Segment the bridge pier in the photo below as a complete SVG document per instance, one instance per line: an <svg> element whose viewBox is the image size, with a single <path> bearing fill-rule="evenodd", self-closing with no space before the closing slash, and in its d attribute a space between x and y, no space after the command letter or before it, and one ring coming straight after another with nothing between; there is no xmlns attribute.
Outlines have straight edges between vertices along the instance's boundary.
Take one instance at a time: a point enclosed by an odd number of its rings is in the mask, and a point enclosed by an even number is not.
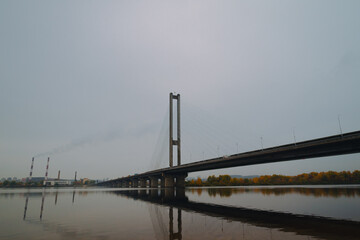
<svg viewBox="0 0 360 240"><path fill-rule="evenodd" d="M165 188L165 178L162 176L160 180L160 186L161 188Z"/></svg>
<svg viewBox="0 0 360 240"><path fill-rule="evenodd" d="M139 182L139 186L142 188L146 188L146 179L140 179Z"/></svg>
<svg viewBox="0 0 360 240"><path fill-rule="evenodd" d="M153 188L158 188L158 178L156 177L150 177L150 187Z"/></svg>
<svg viewBox="0 0 360 240"><path fill-rule="evenodd" d="M185 188L185 180L187 176L187 173L179 175L176 175L176 188Z"/></svg>
<svg viewBox="0 0 360 240"><path fill-rule="evenodd" d="M138 179L134 178L136 179L132 179L131 181L132 185L133 188L137 188L138 186Z"/></svg>
<svg viewBox="0 0 360 240"><path fill-rule="evenodd" d="M161 188L175 188L173 187L181 188L185 188L185 180L187 176L187 173L174 175L169 174L165 174L163 173L161 177Z"/></svg>
<svg viewBox="0 0 360 240"><path fill-rule="evenodd" d="M169 188L173 188L175 186L174 181L174 176L172 175L163 175L161 181L162 179L162 187Z"/></svg>

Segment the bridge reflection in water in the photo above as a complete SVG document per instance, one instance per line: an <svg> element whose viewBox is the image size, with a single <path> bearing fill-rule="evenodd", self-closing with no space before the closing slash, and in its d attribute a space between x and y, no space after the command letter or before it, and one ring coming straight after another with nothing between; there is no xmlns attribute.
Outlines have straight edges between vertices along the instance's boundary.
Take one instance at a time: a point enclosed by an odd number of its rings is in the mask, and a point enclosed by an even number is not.
<svg viewBox="0 0 360 240"><path fill-rule="evenodd" d="M169 239L182 239L182 211L199 213L205 216L205 225L206 223L206 216L214 217L218 219L226 220L228 222L239 222L269 229L271 234L271 229L294 233L295 235L311 236L316 238L329 239L357 239L360 235L360 222L348 220L340 220L316 216L295 214L244 208L205 203L195 202L191 201L186 197L184 189L155 189L127 190L109 191L112 193L124 197L151 203L151 205L155 205L168 207L169 211L169 223L168 227ZM177 232L174 231L174 214L177 210ZM159 222L156 224L164 226L164 224ZM162 231L164 236L165 231Z"/></svg>
<svg viewBox="0 0 360 240"><path fill-rule="evenodd" d="M59 234L66 239L70 233L74 236L85 236L91 240L101 232L109 239L121 236L123 230L116 221L118 212L108 216L108 223L114 223L113 228L108 228L109 232L103 233L104 229L88 229L82 225L72 225L67 222L69 219L54 218L43 214L45 207L52 208L50 205L59 205L58 194L61 199L67 196L67 204L74 204L75 193L89 197L103 194L114 197L118 196L129 201L114 201L114 203L122 202L127 204L121 205L116 204L108 207L118 209L129 206L128 202L132 202L137 206L143 202L148 207L153 227L147 228L150 235L146 237L153 239L153 232L157 239L198 239L202 238L211 239L227 238L234 239L352 239L359 239L360 233L360 222L356 221L333 219L329 218L253 209L190 201L184 192L190 195L192 191L199 194L204 191L211 195L223 194L222 197L228 197L233 194L242 194L242 190L254 193L267 195L272 194L288 194L297 193L314 196L329 196L333 198L341 196L351 197L360 195L360 188L349 188L345 189L339 188L326 189L312 188L286 188L282 189L269 187L265 188L228 189L221 188L193 189L176 188L162 189L134 189L90 191L77 191L73 190L64 192L48 192L44 191L23 193L25 204L23 218L24 222L43 226L44 231ZM40 209L40 219L26 217L30 197ZM129 230L129 234L138 230L138 222L130 222L129 226L135 226ZM52 204L48 201L44 204L45 199L51 198ZM59 203L65 204L64 200ZM43 216L48 219L42 220Z"/></svg>

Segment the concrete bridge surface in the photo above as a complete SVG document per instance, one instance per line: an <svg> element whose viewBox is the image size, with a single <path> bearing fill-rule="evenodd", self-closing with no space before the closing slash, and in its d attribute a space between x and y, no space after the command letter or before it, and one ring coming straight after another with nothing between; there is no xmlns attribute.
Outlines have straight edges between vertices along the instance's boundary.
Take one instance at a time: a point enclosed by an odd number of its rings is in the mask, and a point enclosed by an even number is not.
<svg viewBox="0 0 360 240"><path fill-rule="evenodd" d="M183 188L185 185L185 179L190 172L194 172L218 169L253 165L287 161L339 155L356 153L360 153L360 131L357 131L348 133L336 135L295 143L274 147L225 156L186 164L159 169L125 177L110 180L99 184L99 185L111 187L149 187L153 188L162 187L172 187Z"/></svg>

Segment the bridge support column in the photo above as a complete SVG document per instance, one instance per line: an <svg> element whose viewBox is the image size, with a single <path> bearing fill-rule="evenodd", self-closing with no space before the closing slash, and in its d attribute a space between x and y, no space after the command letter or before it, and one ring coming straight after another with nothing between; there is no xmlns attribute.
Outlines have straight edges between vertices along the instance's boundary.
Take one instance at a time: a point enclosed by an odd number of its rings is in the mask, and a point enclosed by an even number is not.
<svg viewBox="0 0 360 240"><path fill-rule="evenodd" d="M169 187L173 188L174 186L174 176L172 175L164 175L162 178L163 181L164 179L163 183L164 181L164 187L167 188L171 188Z"/></svg>
<svg viewBox="0 0 360 240"><path fill-rule="evenodd" d="M150 177L150 187L153 188L158 188L158 178L156 177Z"/></svg>
<svg viewBox="0 0 360 240"><path fill-rule="evenodd" d="M133 188L137 188L138 186L138 179L132 179L131 183L132 181L132 186Z"/></svg>
<svg viewBox="0 0 360 240"><path fill-rule="evenodd" d="M176 175L176 187L179 188L185 188L185 180L187 176L187 173L179 175Z"/></svg>
<svg viewBox="0 0 360 240"><path fill-rule="evenodd" d="M163 175L161 178L161 182L160 185L161 183L161 188L165 188L165 179Z"/></svg>
<svg viewBox="0 0 360 240"><path fill-rule="evenodd" d="M142 188L146 188L146 179L140 179L139 182L139 186Z"/></svg>

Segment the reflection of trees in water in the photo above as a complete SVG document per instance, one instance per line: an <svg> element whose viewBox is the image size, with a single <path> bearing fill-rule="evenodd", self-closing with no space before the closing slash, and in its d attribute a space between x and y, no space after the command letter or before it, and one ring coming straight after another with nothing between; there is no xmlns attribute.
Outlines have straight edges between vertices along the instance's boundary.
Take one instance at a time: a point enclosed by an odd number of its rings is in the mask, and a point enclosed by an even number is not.
<svg viewBox="0 0 360 240"><path fill-rule="evenodd" d="M226 188L222 189L210 188L212 189L208 189L208 193L211 197L212 196L220 195L220 197L229 197L233 194L233 190L235 189Z"/></svg>
<svg viewBox="0 0 360 240"><path fill-rule="evenodd" d="M278 188L276 189L271 189L274 191L267 191L270 189L260 189L262 194L267 195L282 195L291 193L295 193L308 196L323 197L332 197L336 198L344 196L347 197L353 197L360 196L360 189L342 188L294 188L286 189Z"/></svg>
<svg viewBox="0 0 360 240"><path fill-rule="evenodd" d="M196 189L197 193L200 195L202 191L206 190L211 197L215 197L219 195L221 197L229 197L233 194L254 193L260 193L264 195L274 195L276 196L288 194L298 194L307 196L322 197L331 197L335 198L342 197L360 197L360 188L304 188L300 187L296 188L291 188L285 187L287 188L218 188ZM191 189L192 193L194 193L195 189Z"/></svg>

